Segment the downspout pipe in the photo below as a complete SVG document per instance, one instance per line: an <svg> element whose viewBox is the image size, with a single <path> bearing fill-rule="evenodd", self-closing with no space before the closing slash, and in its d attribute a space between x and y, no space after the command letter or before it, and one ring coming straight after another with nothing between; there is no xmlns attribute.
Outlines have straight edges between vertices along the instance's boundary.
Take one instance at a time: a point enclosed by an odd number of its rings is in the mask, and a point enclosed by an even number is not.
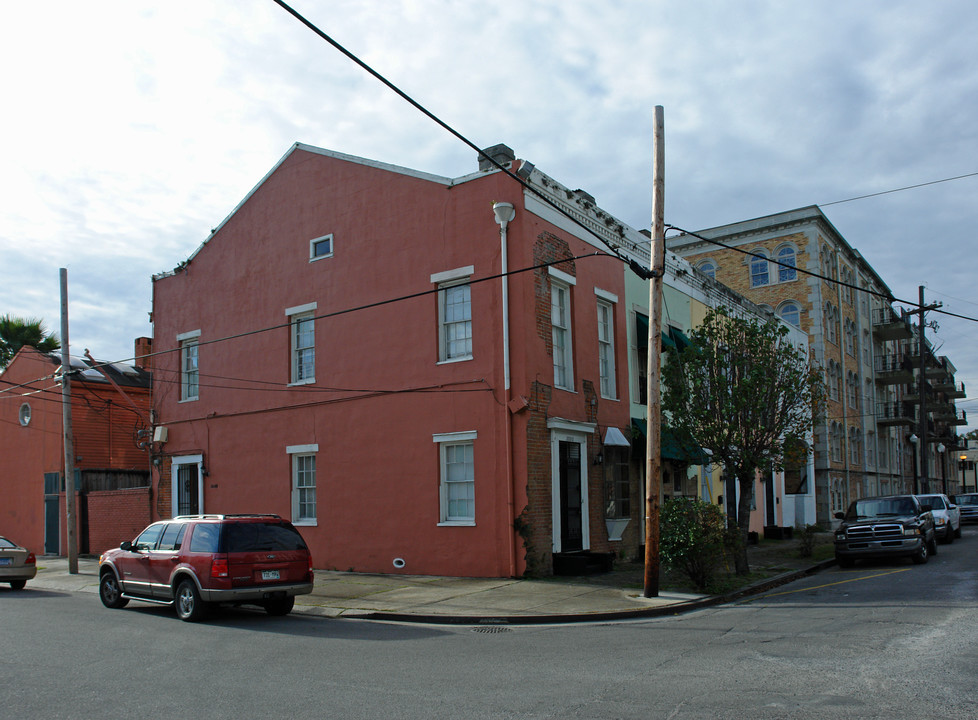
<svg viewBox="0 0 978 720"><path fill-rule="evenodd" d="M504 202L497 202L492 205L496 223L500 226L501 260L502 321L503 343L504 391L505 436L506 454L507 502L507 530L510 576L515 578L517 566L515 534L515 507L514 470L512 436L512 420L509 406L511 391L510 357L508 267L507 234L508 224L515 218L515 209L512 203Z"/></svg>

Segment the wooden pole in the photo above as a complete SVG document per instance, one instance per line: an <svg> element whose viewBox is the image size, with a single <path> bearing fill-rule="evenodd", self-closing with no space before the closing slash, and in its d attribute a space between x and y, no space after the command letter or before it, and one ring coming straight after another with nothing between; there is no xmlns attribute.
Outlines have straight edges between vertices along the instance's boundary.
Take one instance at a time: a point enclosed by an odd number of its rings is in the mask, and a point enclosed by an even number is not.
<svg viewBox="0 0 978 720"><path fill-rule="evenodd" d="M76 531L75 495L76 489L75 484L73 458L73 438L70 383L71 366L70 361L68 323L67 274L67 268L60 268L62 367L62 400L64 443L64 467L66 506L67 550L69 574L78 574L78 553Z"/></svg>
<svg viewBox="0 0 978 720"><path fill-rule="evenodd" d="M653 154L652 232L650 252L651 278L649 288L650 315L648 345L647 390L647 439L645 555L644 597L657 597L659 590L660 561L659 556L659 499L661 491L661 406L660 402L662 290L665 248L664 231L664 114L662 106L656 106L654 115Z"/></svg>

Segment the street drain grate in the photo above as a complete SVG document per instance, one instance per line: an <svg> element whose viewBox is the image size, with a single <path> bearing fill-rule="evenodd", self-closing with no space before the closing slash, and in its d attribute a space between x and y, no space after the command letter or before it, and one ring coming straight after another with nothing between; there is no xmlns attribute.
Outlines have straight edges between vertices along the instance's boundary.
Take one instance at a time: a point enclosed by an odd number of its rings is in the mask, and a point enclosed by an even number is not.
<svg viewBox="0 0 978 720"><path fill-rule="evenodd" d="M473 632L489 634L511 632L511 628L507 627L495 626L484 626L480 627L473 628Z"/></svg>

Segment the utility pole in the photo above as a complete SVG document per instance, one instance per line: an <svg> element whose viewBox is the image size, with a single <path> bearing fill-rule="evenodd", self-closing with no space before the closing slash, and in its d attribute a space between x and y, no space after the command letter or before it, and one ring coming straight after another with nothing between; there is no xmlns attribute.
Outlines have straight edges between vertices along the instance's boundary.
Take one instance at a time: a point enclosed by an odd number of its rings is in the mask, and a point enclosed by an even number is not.
<svg viewBox="0 0 978 720"><path fill-rule="evenodd" d="M69 574L78 574L78 556L76 532L75 493L73 437L71 405L70 378L71 372L68 327L67 268L60 268L60 275L62 360L61 365L63 425L64 439L64 468L66 503L67 547Z"/></svg>
<svg viewBox="0 0 978 720"><path fill-rule="evenodd" d="M926 395L925 362L926 358L925 349L925 312L943 306L940 302L926 307L924 303L924 286L919 286L918 309L912 312L918 315L918 366L919 370L918 389L920 399L918 423L918 433L920 448L920 475L924 493L930 491L929 472L927 452L928 445L927 436ZM915 486L915 492L919 491Z"/></svg>
<svg viewBox="0 0 978 720"><path fill-rule="evenodd" d="M648 344L647 389L647 438L645 560L644 597L657 597L659 592L660 559L659 554L659 498L661 487L661 406L660 402L662 287L665 248L664 231L664 112L662 106L656 106L654 116L653 151L652 234L650 250L650 271L649 299L650 315Z"/></svg>

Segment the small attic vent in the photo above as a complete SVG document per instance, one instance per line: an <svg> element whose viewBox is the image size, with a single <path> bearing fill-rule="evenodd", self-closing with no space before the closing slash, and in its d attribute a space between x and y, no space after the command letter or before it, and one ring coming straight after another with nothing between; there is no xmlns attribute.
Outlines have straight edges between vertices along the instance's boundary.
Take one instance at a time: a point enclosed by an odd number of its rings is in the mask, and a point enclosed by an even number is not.
<svg viewBox="0 0 978 720"><path fill-rule="evenodd" d="M478 159L480 171L488 171L496 168L489 159L495 160L499 165L506 166L515 160L515 155L513 150L505 144L499 144L485 149L479 153Z"/></svg>

